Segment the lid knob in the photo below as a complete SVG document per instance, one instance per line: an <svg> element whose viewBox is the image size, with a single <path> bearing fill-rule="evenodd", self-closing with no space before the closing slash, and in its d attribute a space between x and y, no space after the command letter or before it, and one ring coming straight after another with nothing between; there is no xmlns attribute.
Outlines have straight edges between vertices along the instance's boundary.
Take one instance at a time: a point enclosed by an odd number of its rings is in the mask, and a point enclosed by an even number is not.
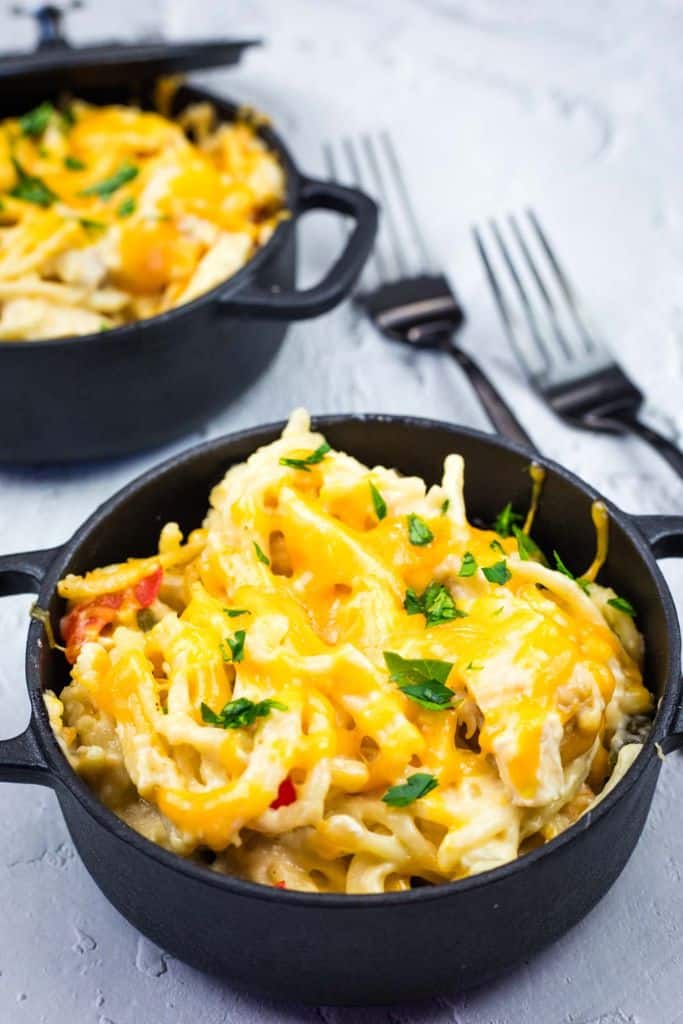
<svg viewBox="0 0 683 1024"><path fill-rule="evenodd" d="M59 7L53 4L47 4L28 10L24 5L18 4L14 5L11 10L15 16L28 15L34 17L36 21L38 32L37 49L44 49L70 46L62 32L62 21L64 13L69 10L79 9L83 7L83 0L72 0L64 7Z"/></svg>

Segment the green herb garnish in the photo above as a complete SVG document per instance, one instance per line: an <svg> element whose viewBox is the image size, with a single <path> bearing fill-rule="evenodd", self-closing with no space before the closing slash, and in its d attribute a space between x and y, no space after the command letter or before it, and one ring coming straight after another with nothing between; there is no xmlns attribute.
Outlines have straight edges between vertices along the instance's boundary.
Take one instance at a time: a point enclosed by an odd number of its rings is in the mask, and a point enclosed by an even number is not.
<svg viewBox="0 0 683 1024"><path fill-rule="evenodd" d="M253 541L253 544L258 561L268 566L270 565L270 560L266 555L257 542Z"/></svg>
<svg viewBox="0 0 683 1024"><path fill-rule="evenodd" d="M371 494L374 511L379 521L383 520L387 514L387 506L385 501L379 490L372 481L369 481L369 486Z"/></svg>
<svg viewBox="0 0 683 1024"><path fill-rule="evenodd" d="M588 581L575 577L563 562L558 552L554 549L553 554L556 570L568 578L577 583L582 590L587 594L589 593L588 586Z"/></svg>
<svg viewBox="0 0 683 1024"><path fill-rule="evenodd" d="M60 112L60 127L63 132L69 131L76 123L76 117L72 106L69 105Z"/></svg>
<svg viewBox="0 0 683 1024"><path fill-rule="evenodd" d="M287 706L276 700L268 699L258 702L254 702L246 698L239 698L225 704L223 708L219 713L215 713L208 705L202 702L201 707L202 720L206 723L225 729L245 728L253 725L257 718L266 716L274 709L284 711L288 710Z"/></svg>
<svg viewBox="0 0 683 1024"><path fill-rule="evenodd" d="M280 465L310 473L310 466L318 464L322 462L327 454L331 449L329 443L325 442L307 456L303 458L289 457L282 457L279 461Z"/></svg>
<svg viewBox="0 0 683 1024"><path fill-rule="evenodd" d="M433 533L425 522L420 516L411 513L407 517L409 542L415 546L424 546L432 542L434 538Z"/></svg>
<svg viewBox="0 0 683 1024"><path fill-rule="evenodd" d="M477 571L477 563L473 555L469 551L464 554L458 576L464 578L472 577Z"/></svg>
<svg viewBox="0 0 683 1024"><path fill-rule="evenodd" d="M535 560L537 559L544 560L543 554L538 546L532 538L521 530L517 525L513 525L513 533L517 542L519 555L521 560Z"/></svg>
<svg viewBox="0 0 683 1024"><path fill-rule="evenodd" d="M490 566L482 568L482 572L488 581L495 584L502 585L509 581L511 574L507 566L505 559L504 559Z"/></svg>
<svg viewBox="0 0 683 1024"><path fill-rule="evenodd" d="M21 131L24 136L36 138L42 135L56 110L50 102L44 102L32 110L21 117L19 122Z"/></svg>
<svg viewBox="0 0 683 1024"><path fill-rule="evenodd" d="M636 611L632 604L627 599L620 597L607 599L607 604L624 613L631 617L636 617Z"/></svg>
<svg viewBox="0 0 683 1024"><path fill-rule="evenodd" d="M432 582L420 596L412 587L407 589L404 601L404 608L409 615L424 614L427 627L435 626L462 617L466 617L467 613L457 608L448 590L443 584Z"/></svg>
<svg viewBox="0 0 683 1024"><path fill-rule="evenodd" d="M101 231L106 229L107 225L102 222L87 218L79 218L79 222L83 228L89 231Z"/></svg>
<svg viewBox="0 0 683 1024"><path fill-rule="evenodd" d="M126 218L130 216L135 212L137 204L135 198L131 197L128 197L120 203L116 211L119 218Z"/></svg>
<svg viewBox="0 0 683 1024"><path fill-rule="evenodd" d="M514 511L510 502L508 502L496 517L493 528L500 536L505 537L512 535L513 529L513 525L523 522L524 517L520 514Z"/></svg>
<svg viewBox="0 0 683 1024"><path fill-rule="evenodd" d="M407 684L399 687L400 691L428 710L435 711L453 710L461 703L462 699L457 700L455 704L451 702L456 693L448 687L435 681L412 684Z"/></svg>
<svg viewBox="0 0 683 1024"><path fill-rule="evenodd" d="M11 158L18 177L17 183L10 192L12 197L46 208L50 206L59 197L40 179L27 173L16 158Z"/></svg>
<svg viewBox="0 0 683 1024"><path fill-rule="evenodd" d="M231 618L238 617L242 615L251 615L251 611L244 609L235 609L223 608L223 610L227 616Z"/></svg>
<svg viewBox="0 0 683 1024"><path fill-rule="evenodd" d="M438 783L435 777L429 773L419 772L409 777L406 783L391 787L382 798L382 802L395 807L405 807L427 794L437 787Z"/></svg>
<svg viewBox="0 0 683 1024"><path fill-rule="evenodd" d="M244 630L235 631L234 638L226 637L225 641L220 644L220 648L223 659L226 662L238 663L244 660L244 648L246 633ZM228 655L228 648L230 652Z"/></svg>
<svg viewBox="0 0 683 1024"><path fill-rule="evenodd" d="M448 512L450 505L450 499L446 498L441 505L440 509L440 513L443 517Z"/></svg>
<svg viewBox="0 0 683 1024"><path fill-rule="evenodd" d="M78 171L86 169L86 165L83 161L76 157L69 155L64 158L64 165L67 170Z"/></svg>
<svg viewBox="0 0 683 1024"><path fill-rule="evenodd" d="M134 179L139 174L139 168L129 163L125 163L115 172L110 177L92 185L85 189L80 193L83 196L97 196L103 199L107 199L116 191L125 184Z"/></svg>
<svg viewBox="0 0 683 1024"><path fill-rule="evenodd" d="M490 548L495 551L505 556L506 554L505 550L497 539L494 539L490 544Z"/></svg>
<svg viewBox="0 0 683 1024"><path fill-rule="evenodd" d="M406 686L415 687L429 686L436 695L443 689L448 689L444 686L454 664L437 660L423 659L405 659L396 653L384 651L384 659L390 674L390 680L397 683L402 691ZM439 704L438 696L434 703ZM450 691L451 697L454 691Z"/></svg>
<svg viewBox="0 0 683 1024"><path fill-rule="evenodd" d="M483 666L479 665L475 665L471 660L465 668L465 671L482 671Z"/></svg>

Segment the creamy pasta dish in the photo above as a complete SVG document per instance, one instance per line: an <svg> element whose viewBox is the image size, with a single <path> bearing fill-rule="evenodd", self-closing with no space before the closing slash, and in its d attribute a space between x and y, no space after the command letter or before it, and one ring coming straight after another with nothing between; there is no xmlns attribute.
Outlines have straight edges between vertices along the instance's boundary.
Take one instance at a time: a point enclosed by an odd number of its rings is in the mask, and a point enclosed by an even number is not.
<svg viewBox="0 0 683 1024"><path fill-rule="evenodd" d="M94 106L76 100L60 110L46 102L23 116L0 121L0 340L30 340L95 333L155 315L192 300L234 274L270 236L283 212L285 185L282 167L247 121L217 124L211 104L188 106L177 120L130 106Z"/></svg>
<svg viewBox="0 0 683 1024"><path fill-rule="evenodd" d="M184 538L175 522L163 526L157 553L61 580L58 593L69 602L60 628L72 679L59 695L45 693L52 726L69 761L107 806L148 839L216 870L270 886L316 892L375 893L455 880L502 864L553 838L592 806L633 760L649 721L653 700L641 677L643 645L629 601L594 580L605 554L606 511L595 505L599 539L596 561L576 579L557 553L542 553L530 535L543 474L535 466L533 496L527 515L507 505L487 530L469 523L463 501L463 459L455 453L446 458L442 483L434 486L384 467L371 468L329 446L299 409L280 438L229 470L213 491L205 524Z"/></svg>

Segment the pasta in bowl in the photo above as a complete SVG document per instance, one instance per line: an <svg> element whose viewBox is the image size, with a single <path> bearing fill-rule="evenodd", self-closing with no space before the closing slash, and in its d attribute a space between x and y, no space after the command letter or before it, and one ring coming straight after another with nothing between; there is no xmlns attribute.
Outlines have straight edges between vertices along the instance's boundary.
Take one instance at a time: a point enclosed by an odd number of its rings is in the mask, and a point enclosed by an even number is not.
<svg viewBox="0 0 683 1024"><path fill-rule="evenodd" d="M213 491L206 523L184 540L174 523L163 527L157 554L62 579L58 592L70 603L61 627L72 680L60 695L45 693L52 726L72 766L111 809L146 837L184 856L201 859L215 870L280 888L318 892L377 893L454 880L497 866L556 836L596 802L632 762L653 704L641 677L642 643L629 602L594 581L605 549L603 506L595 508L599 540L596 561L578 581L555 554L552 569L530 536L541 480L537 473L527 516L506 505L491 530L467 522L463 497L463 461L456 453L446 458L443 480L437 487L331 450L299 410L279 439L230 469Z"/></svg>
<svg viewBox="0 0 683 1024"><path fill-rule="evenodd" d="M7 118L0 124L0 340L15 341L93 334L160 314L197 298L236 273L271 236L284 211L285 179L282 167L246 117L217 125L214 105L204 101L187 106L176 120L129 105L95 105L75 100L60 110L47 101L18 118Z"/></svg>

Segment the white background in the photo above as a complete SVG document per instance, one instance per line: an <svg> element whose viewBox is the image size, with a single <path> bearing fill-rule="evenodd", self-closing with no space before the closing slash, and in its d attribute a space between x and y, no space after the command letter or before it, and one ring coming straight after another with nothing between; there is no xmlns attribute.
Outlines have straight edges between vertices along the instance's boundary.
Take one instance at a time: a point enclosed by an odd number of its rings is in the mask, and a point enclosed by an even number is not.
<svg viewBox="0 0 683 1024"><path fill-rule="evenodd" d="M240 69L205 76L212 87L269 112L305 170L321 173L320 140L387 128L395 139L431 248L458 288L470 318L461 342L480 357L514 403L543 452L562 461L628 510L651 513L680 511L683 487L653 454L634 441L597 438L564 428L529 394L503 339L469 236L469 224L533 204L547 225L602 333L647 394L649 414L672 429L683 429L681 394L683 382L683 175L683 64L680 57L683 9L675 0L578 0L571 4L523 0L396 0L380 4L303 0L226 2L95 2L69 19L74 40L165 32L169 36L263 35L269 45L249 56ZM418 1006L353 1010L288 1008L241 996L164 955L123 922L98 892L77 859L51 792L6 784L0 790L0 1020L5 1024L163 1024L296 1021L329 1024L672 1024L683 1019L683 760L674 754L666 761L645 833L621 879L593 913L554 947L485 989ZM319 321L293 328L280 355L264 377L202 432L164 450L114 464L64 469L0 469L0 548L6 552L61 543L97 504L158 459L209 436L284 416L297 403L317 412L384 411L427 414L485 428L486 422L458 370L439 355L409 353L382 340L346 306ZM22 729L28 716L22 664L29 598L13 598L0 606L0 734L10 736ZM302 279L314 279L340 238L337 226L323 219L303 236ZM33 33L29 21L11 18L4 4L0 19L2 46L30 46ZM683 568L670 562L664 569L678 599L683 598Z"/></svg>

